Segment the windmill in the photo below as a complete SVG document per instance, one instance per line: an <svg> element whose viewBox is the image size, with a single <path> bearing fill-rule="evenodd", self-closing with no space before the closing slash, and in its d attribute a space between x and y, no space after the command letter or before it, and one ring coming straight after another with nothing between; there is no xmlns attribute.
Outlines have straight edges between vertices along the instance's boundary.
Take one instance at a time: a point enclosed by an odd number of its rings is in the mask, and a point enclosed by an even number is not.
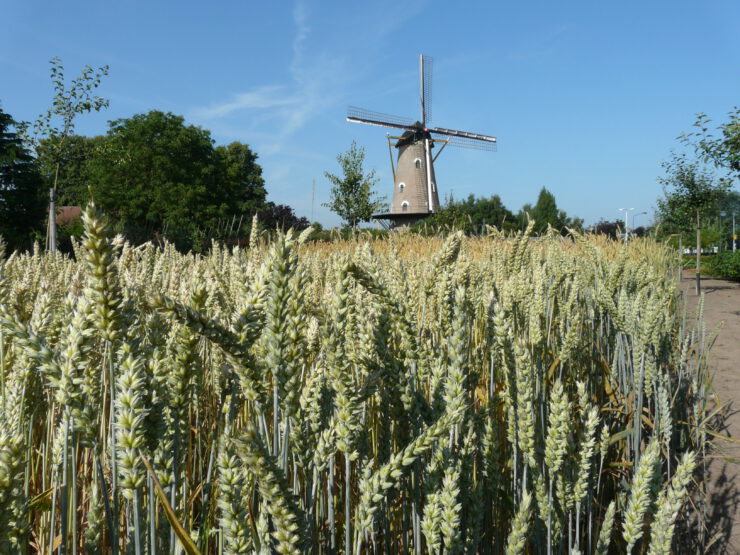
<svg viewBox="0 0 740 555"><path fill-rule="evenodd" d="M432 58L420 55L420 87L421 121L416 121L350 106L347 115L347 121L404 130L400 136L387 135L394 180L393 198L390 213L373 215L374 219L389 220L391 227L410 225L436 212L439 208L439 198L434 169L434 163L446 146L451 145L482 150L496 150L496 138L491 136L438 127L427 127L432 111L431 100ZM436 142L443 144L435 156L431 155ZM394 168L392 146L398 150L397 161Z"/></svg>

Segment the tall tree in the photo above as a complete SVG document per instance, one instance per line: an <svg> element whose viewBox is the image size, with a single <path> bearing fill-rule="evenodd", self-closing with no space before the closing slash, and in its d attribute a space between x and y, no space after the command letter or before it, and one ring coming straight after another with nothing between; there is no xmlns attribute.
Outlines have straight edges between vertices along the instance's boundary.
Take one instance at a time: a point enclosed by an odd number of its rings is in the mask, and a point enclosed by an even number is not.
<svg viewBox="0 0 740 555"><path fill-rule="evenodd" d="M47 239L47 248L52 251L56 251L56 213L55 208L59 176L65 157L68 139L75 134L75 119L81 114L100 110L109 106L108 100L93 93L99 87L102 77L108 75L109 66L103 66L95 70L89 66L84 67L79 77L67 84L64 75L64 69L61 59L57 57L51 59L51 78L55 93L51 107L44 113L40 115L33 125L33 131L29 134L30 124L23 122L22 133L35 148L42 139L47 139L49 164L53 168Z"/></svg>
<svg viewBox="0 0 740 555"><path fill-rule="evenodd" d="M257 163L258 155L250 149L248 145L238 142L233 142L226 146L216 146L215 151L218 164L221 168L220 185L218 191L227 196L226 203L238 201L237 210L245 214L252 214L265 208L267 193L262 175L262 169Z"/></svg>
<svg viewBox="0 0 740 555"><path fill-rule="evenodd" d="M87 184L100 207L109 214L120 230L137 240L146 240L155 232L162 232L167 228L178 243L184 242L189 227L193 224L204 226L212 225L219 216L224 217L220 203L212 203L217 173L212 142L208 132L194 126L186 126L182 117L157 111L111 122L104 148L100 148L88 164Z"/></svg>
<svg viewBox="0 0 740 555"><path fill-rule="evenodd" d="M27 150L18 134L14 129L15 123L10 114L6 113L0 107L0 233L11 249L26 247L32 242L31 234L39 229L43 220L45 202L42 195L43 182L31 153Z"/></svg>
<svg viewBox="0 0 740 555"><path fill-rule="evenodd" d="M554 228L559 229L563 226L554 195L543 187L540 192L536 203L532 210L531 217L536 221L534 232L541 233L547 229L548 224Z"/></svg>
<svg viewBox="0 0 740 555"><path fill-rule="evenodd" d="M540 191L536 204L532 207L529 205L525 205L519 215L519 219L522 224L526 226L527 216L535 221L534 233L544 233L547 229L549 224L555 229L562 233L567 233L567 228L574 228L578 229L582 228L583 220L579 218L572 218L567 215L565 211L559 210L554 195L544 187Z"/></svg>
<svg viewBox="0 0 740 555"><path fill-rule="evenodd" d="M385 197L377 196L373 188L378 179L375 179L375 169L365 174L363 167L365 152L364 146L359 148L354 140L346 153L338 155L337 159L342 171L342 177L325 171L325 176L332 184L330 202L323 204L342 218L349 227L356 228L359 223L369 221L374 212L386 207Z"/></svg>
<svg viewBox="0 0 740 555"><path fill-rule="evenodd" d="M658 200L658 217L665 229L663 233L683 230L693 227L696 233L696 293L700 294L701 274L701 236L702 220L721 197L729 191L731 184L727 179L716 179L712 173L695 161L689 161L685 154L674 154L671 159L661 164L666 174L658 180L663 186L664 198Z"/></svg>

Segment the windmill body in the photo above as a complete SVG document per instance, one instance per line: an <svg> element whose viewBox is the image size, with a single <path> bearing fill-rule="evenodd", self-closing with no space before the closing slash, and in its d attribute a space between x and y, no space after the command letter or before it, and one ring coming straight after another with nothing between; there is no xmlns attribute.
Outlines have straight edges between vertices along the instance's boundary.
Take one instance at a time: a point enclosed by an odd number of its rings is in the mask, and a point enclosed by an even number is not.
<svg viewBox="0 0 740 555"><path fill-rule="evenodd" d="M380 126L404 131L400 136L388 136L389 146L397 149L397 162L394 168L394 187L390 213L373 215L377 219L390 221L390 227L410 225L436 212L439 208L439 197L434 168L434 161L448 144L484 150L495 150L496 137L438 127L432 128L427 127L427 123L431 118L431 58L421 55L420 60L420 84L421 122L353 107L349 107L347 121ZM442 145L434 157L432 151L437 143Z"/></svg>
<svg viewBox="0 0 740 555"><path fill-rule="evenodd" d="M393 200L391 206L391 213L404 215L421 214L425 216L435 211L439 204L434 168L431 160L427 160L425 142L432 139L418 138L414 139L413 134L409 133L411 137L399 140L396 145L398 155L395 173Z"/></svg>

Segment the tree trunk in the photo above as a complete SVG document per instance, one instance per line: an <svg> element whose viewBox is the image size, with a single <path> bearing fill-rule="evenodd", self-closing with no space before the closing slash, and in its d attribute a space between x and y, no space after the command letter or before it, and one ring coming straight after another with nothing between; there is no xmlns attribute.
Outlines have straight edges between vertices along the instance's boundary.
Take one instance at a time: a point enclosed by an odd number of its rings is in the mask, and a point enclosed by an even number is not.
<svg viewBox="0 0 740 555"><path fill-rule="evenodd" d="M701 278L700 276L701 272L700 268L701 260L701 233L699 212L697 209L696 224L696 240L697 244L696 249L696 292L697 296L700 295L701 289Z"/></svg>

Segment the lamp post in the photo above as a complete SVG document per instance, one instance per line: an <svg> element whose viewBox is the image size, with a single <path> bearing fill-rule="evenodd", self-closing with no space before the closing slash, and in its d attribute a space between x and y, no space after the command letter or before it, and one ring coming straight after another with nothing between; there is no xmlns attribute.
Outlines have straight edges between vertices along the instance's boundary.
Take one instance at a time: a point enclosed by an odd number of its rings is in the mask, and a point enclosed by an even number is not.
<svg viewBox="0 0 740 555"><path fill-rule="evenodd" d="M638 216L647 214L647 212L646 211L642 211L644 212L637 213L633 215L632 220L632 229L636 229L635 224L635 220Z"/></svg>
<svg viewBox="0 0 740 555"><path fill-rule="evenodd" d="M634 206L633 208L620 208L619 211L624 211L625 213L624 217L625 227L625 243L627 243L629 235L628 217L628 213L633 210L635 210Z"/></svg>
<svg viewBox="0 0 740 555"><path fill-rule="evenodd" d="M720 245L719 249L720 251L725 250L724 247L724 219L727 214L724 210L719 213L720 219Z"/></svg>
<svg viewBox="0 0 740 555"><path fill-rule="evenodd" d="M736 243L737 239L735 225L735 213L734 210L732 216L733 220L732 227L733 225L732 240L732 249L734 253L736 250Z"/></svg>

